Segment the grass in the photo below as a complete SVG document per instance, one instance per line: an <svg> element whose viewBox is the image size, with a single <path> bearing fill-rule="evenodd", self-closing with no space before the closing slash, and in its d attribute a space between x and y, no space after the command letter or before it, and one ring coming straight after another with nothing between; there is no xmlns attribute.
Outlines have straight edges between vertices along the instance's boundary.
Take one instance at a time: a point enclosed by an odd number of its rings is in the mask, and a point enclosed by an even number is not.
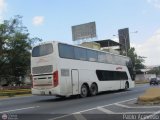
<svg viewBox="0 0 160 120"><path fill-rule="evenodd" d="M0 90L0 96L6 96L13 97L17 95L30 94L31 94L31 89L16 89L14 90Z"/></svg>
<svg viewBox="0 0 160 120"><path fill-rule="evenodd" d="M142 95L138 97L138 103L141 104L151 104L149 103L154 104L160 104L160 88L156 87L155 88L151 88L147 89L145 93Z"/></svg>

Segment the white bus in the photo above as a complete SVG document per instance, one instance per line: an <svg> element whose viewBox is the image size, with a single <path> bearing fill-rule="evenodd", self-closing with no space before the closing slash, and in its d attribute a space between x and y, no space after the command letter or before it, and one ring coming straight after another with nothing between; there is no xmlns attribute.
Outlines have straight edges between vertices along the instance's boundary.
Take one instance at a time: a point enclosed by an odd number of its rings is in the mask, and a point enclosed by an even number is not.
<svg viewBox="0 0 160 120"><path fill-rule="evenodd" d="M105 91L124 89L133 88L134 86L134 82L131 76L133 76L132 65L130 59L127 57L97 50L78 46L71 45L54 41L50 42L43 43L37 46L33 47L32 51L31 64L31 72L33 85L32 90L32 95L45 95L64 96L79 95L82 97L86 97L89 95L95 95L100 92Z"/></svg>

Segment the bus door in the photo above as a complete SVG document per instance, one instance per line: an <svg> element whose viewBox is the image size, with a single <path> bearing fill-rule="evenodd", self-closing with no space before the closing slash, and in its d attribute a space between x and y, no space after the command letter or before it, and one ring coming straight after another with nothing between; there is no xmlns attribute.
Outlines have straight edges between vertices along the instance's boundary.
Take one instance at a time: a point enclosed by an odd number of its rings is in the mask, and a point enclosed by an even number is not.
<svg viewBox="0 0 160 120"><path fill-rule="evenodd" d="M79 94L79 75L78 70L73 69L71 72L72 76L72 90L73 96L75 94Z"/></svg>

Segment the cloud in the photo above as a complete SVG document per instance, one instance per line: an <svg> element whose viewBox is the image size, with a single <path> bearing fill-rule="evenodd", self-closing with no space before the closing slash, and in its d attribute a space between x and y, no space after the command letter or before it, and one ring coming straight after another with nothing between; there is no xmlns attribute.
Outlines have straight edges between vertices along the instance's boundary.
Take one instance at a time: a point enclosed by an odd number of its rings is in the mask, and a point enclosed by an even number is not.
<svg viewBox="0 0 160 120"><path fill-rule="evenodd" d="M32 21L33 25L37 26L42 25L44 21L44 17L42 16L35 16L33 19L33 23Z"/></svg>
<svg viewBox="0 0 160 120"><path fill-rule="evenodd" d="M147 0L148 3L152 4L155 8L159 8L160 10L160 0Z"/></svg>
<svg viewBox="0 0 160 120"><path fill-rule="evenodd" d="M7 7L7 2L6 4L5 0L0 0L0 14L1 14L6 11Z"/></svg>
<svg viewBox="0 0 160 120"><path fill-rule="evenodd" d="M132 43L131 46L134 46L136 50L136 53L141 56L147 57L145 60L145 64L148 65L160 65L160 29L156 31L153 36L148 39L148 40L141 44Z"/></svg>
<svg viewBox="0 0 160 120"><path fill-rule="evenodd" d="M5 0L0 0L0 23L1 23L3 19L3 15L7 9L7 4Z"/></svg>

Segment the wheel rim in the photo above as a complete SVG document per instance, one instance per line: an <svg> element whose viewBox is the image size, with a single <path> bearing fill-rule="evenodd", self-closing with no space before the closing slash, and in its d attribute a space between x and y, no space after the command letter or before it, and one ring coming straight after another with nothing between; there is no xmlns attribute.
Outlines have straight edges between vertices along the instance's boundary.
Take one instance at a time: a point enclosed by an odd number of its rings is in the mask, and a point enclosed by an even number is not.
<svg viewBox="0 0 160 120"><path fill-rule="evenodd" d="M87 88L84 84L81 89L81 96L83 97L87 97L88 91L87 92Z"/></svg>

